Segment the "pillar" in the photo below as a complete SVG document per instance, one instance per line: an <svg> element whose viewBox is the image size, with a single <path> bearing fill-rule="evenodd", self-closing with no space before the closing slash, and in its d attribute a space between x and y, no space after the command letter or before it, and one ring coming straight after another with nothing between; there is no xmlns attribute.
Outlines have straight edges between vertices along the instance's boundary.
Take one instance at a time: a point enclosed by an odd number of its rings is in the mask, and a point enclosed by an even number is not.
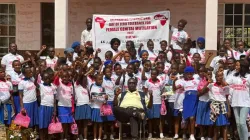
<svg viewBox="0 0 250 140"><path fill-rule="evenodd" d="M205 35L206 43L205 41L206 53L206 58L208 55L208 53L212 52L214 57L215 56L217 55L217 29L218 5L218 0L206 0L206 12L205 29ZM208 62L209 65L210 63L210 62L213 57L212 56Z"/></svg>
<svg viewBox="0 0 250 140"><path fill-rule="evenodd" d="M63 54L64 49L67 47L68 41L68 0L55 0L55 46L56 54L62 56Z"/></svg>

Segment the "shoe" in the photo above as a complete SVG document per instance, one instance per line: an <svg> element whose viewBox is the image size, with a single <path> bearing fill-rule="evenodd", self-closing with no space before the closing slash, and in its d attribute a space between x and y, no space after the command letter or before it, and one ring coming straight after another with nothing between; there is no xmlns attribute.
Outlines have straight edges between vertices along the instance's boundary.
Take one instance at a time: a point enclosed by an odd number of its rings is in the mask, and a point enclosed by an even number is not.
<svg viewBox="0 0 250 140"><path fill-rule="evenodd" d="M203 137L201 137L201 140L205 140L205 138Z"/></svg>
<svg viewBox="0 0 250 140"><path fill-rule="evenodd" d="M148 136L148 138L152 138L152 133L149 133Z"/></svg>
<svg viewBox="0 0 250 140"><path fill-rule="evenodd" d="M187 138L186 134L183 134L182 138L184 139L188 139Z"/></svg>
<svg viewBox="0 0 250 140"><path fill-rule="evenodd" d="M105 140L107 139L107 135L104 135L103 138Z"/></svg>
<svg viewBox="0 0 250 140"><path fill-rule="evenodd" d="M172 139L178 139L179 138L178 134L175 134L174 138Z"/></svg>
<svg viewBox="0 0 250 140"><path fill-rule="evenodd" d="M194 135L191 134L189 140L195 140Z"/></svg>
<svg viewBox="0 0 250 140"><path fill-rule="evenodd" d="M110 138L110 140L114 140L114 137L111 133Z"/></svg>
<svg viewBox="0 0 250 140"><path fill-rule="evenodd" d="M161 139L165 137L164 136L163 133L160 133L160 137Z"/></svg>

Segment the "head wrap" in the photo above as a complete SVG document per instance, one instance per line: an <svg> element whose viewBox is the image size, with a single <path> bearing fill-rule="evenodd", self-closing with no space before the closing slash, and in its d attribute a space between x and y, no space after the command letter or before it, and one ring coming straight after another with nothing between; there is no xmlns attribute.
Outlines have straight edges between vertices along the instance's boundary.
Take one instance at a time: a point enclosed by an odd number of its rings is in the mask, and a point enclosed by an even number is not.
<svg viewBox="0 0 250 140"><path fill-rule="evenodd" d="M195 71L193 67L189 66L188 66L184 69L184 73L194 73Z"/></svg>
<svg viewBox="0 0 250 140"><path fill-rule="evenodd" d="M130 64L133 64L137 62L140 63L140 61L138 60L132 60L131 59Z"/></svg>
<svg viewBox="0 0 250 140"><path fill-rule="evenodd" d="M105 66L111 64L112 62L112 60L106 60L104 63Z"/></svg>
<svg viewBox="0 0 250 140"><path fill-rule="evenodd" d="M80 46L80 43L76 41L76 42L73 43L71 47L72 48L74 49L78 46Z"/></svg>
<svg viewBox="0 0 250 140"><path fill-rule="evenodd" d="M197 42L201 42L201 43L205 44L205 38L201 37L200 36L197 40Z"/></svg>
<svg viewBox="0 0 250 140"><path fill-rule="evenodd" d="M66 48L64 51L64 53L65 55L69 53L73 53L74 51L74 49L72 48Z"/></svg>
<svg viewBox="0 0 250 140"><path fill-rule="evenodd" d="M140 57L142 57L142 54L145 52L149 53L148 52L147 50L141 50L139 54Z"/></svg>

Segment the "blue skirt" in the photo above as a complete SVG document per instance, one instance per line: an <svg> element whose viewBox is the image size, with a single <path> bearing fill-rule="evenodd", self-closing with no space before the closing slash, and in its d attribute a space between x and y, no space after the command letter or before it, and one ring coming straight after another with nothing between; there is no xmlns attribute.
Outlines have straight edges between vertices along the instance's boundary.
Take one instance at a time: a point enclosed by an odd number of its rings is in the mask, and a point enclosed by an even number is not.
<svg viewBox="0 0 250 140"><path fill-rule="evenodd" d="M58 118L61 123L72 123L73 121L72 111L72 107L68 107L58 106Z"/></svg>
<svg viewBox="0 0 250 140"><path fill-rule="evenodd" d="M12 109L11 104L3 104L0 106L0 123L5 124L6 124L10 125L12 120ZM5 120L4 115L4 105L5 105L8 113L8 118L7 119L9 120Z"/></svg>
<svg viewBox="0 0 250 140"><path fill-rule="evenodd" d="M193 90L190 90L185 92L185 97L183 101L183 118L186 119L191 118L189 117L194 117L196 116L198 101L197 91Z"/></svg>
<svg viewBox="0 0 250 140"><path fill-rule="evenodd" d="M38 113L39 114L37 101L36 101L29 103L25 103L23 104L28 116L30 117L30 122L29 126L30 128L34 126L39 124L39 117Z"/></svg>
<svg viewBox="0 0 250 140"><path fill-rule="evenodd" d="M18 96L13 96L14 103L15 111L16 113L20 113L20 97Z"/></svg>
<svg viewBox="0 0 250 140"><path fill-rule="evenodd" d="M92 115L91 120L94 122L102 122L106 119L104 118L106 117L100 116L100 109L98 108L93 108L92 111Z"/></svg>
<svg viewBox="0 0 250 140"><path fill-rule="evenodd" d="M147 110L147 114L149 115L147 115L149 119L151 119L160 118L161 114L160 115L161 104L153 104L152 108Z"/></svg>
<svg viewBox="0 0 250 140"><path fill-rule="evenodd" d="M115 121L115 119L114 115L110 115L105 117L105 121ZM113 113L113 101L108 101L107 104L111 106L112 110Z"/></svg>
<svg viewBox="0 0 250 140"><path fill-rule="evenodd" d="M210 110L211 112L210 106L210 102L199 101L198 104L196 118L196 124L201 125L213 125L213 123L210 119Z"/></svg>
<svg viewBox="0 0 250 140"><path fill-rule="evenodd" d="M173 112L173 116L176 117L182 116L181 115L181 114L179 110L180 109L174 109Z"/></svg>
<svg viewBox="0 0 250 140"><path fill-rule="evenodd" d="M220 113L217 117L216 121L215 122L211 122L216 126L223 126L230 125L230 123L226 115L227 114L224 114ZM228 110L228 108L226 104L225 107L226 105L226 110Z"/></svg>
<svg viewBox="0 0 250 140"><path fill-rule="evenodd" d="M53 111L54 111L53 107L47 106L43 106L42 104L39 108L39 129L48 128L48 127L51 122L53 115Z"/></svg>
<svg viewBox="0 0 250 140"><path fill-rule="evenodd" d="M75 120L90 120L91 118L91 108L88 104L84 104L86 105L76 106L75 115Z"/></svg>

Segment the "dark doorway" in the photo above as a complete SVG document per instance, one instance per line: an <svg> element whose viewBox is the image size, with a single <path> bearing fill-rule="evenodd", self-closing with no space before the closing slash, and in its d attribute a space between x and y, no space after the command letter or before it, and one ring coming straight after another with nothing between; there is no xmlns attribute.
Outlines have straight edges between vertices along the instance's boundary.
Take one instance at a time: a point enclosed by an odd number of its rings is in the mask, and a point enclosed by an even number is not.
<svg viewBox="0 0 250 140"><path fill-rule="evenodd" d="M52 46L54 47L54 28L55 30L54 22L55 18L54 20L54 3L41 3L41 22L42 26L41 24L42 29L41 32L42 30L41 41L42 39L41 45L47 45L47 47Z"/></svg>

